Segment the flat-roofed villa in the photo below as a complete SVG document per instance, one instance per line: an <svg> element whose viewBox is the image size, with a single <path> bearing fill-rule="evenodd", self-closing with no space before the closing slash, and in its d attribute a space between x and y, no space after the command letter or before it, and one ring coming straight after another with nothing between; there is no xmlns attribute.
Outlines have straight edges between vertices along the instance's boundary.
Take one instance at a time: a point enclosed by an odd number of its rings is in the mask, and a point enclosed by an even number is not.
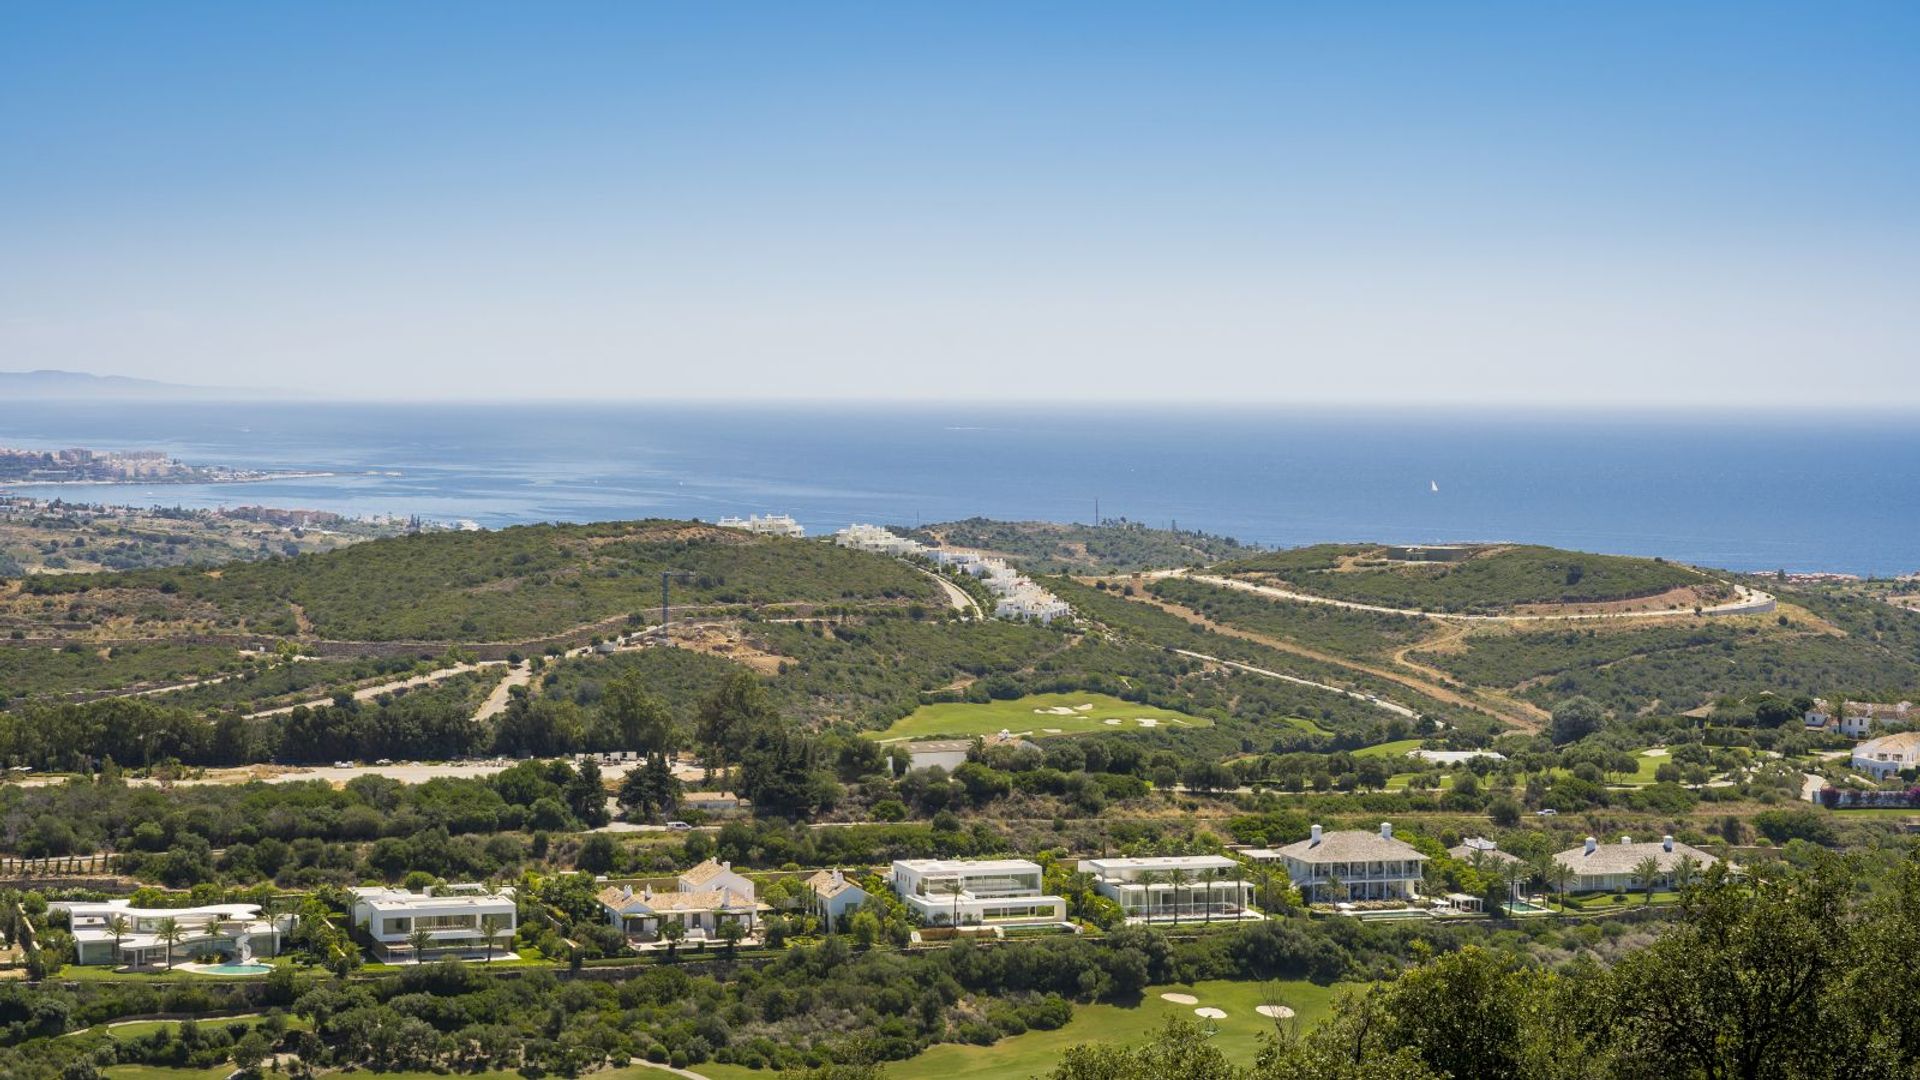
<svg viewBox="0 0 1920 1080"><path fill-rule="evenodd" d="M375 958L382 962L419 962L437 955L457 954L472 958L488 955L498 960L515 957L505 948L517 928L517 906L513 888L505 887L494 890L480 884L468 883L419 892L385 886L352 888L351 923L369 939ZM413 934L424 930L430 937L425 957L416 955Z"/></svg>
<svg viewBox="0 0 1920 1080"><path fill-rule="evenodd" d="M1602 844L1589 835L1582 846L1554 854L1555 862L1573 869L1575 875L1567 889L1573 893L1608 891L1617 892L1646 887L1635 874L1642 861L1651 858L1660 870L1656 885L1671 887L1676 869L1684 859L1690 859L1697 874L1721 861L1712 854L1665 836L1658 842L1633 842L1629 836L1620 836L1618 843Z"/></svg>
<svg viewBox="0 0 1920 1080"><path fill-rule="evenodd" d="M1254 885L1245 880L1245 870L1239 861L1220 855L1181 855L1177 856L1107 857L1080 860L1077 869L1094 877L1097 891L1120 905L1130 923L1200 919L1262 919L1252 904Z"/></svg>
<svg viewBox="0 0 1920 1080"><path fill-rule="evenodd" d="M1277 849L1290 879L1308 903L1379 900L1410 900L1419 894L1427 857L1411 845L1393 837L1391 823L1383 822L1377 833L1360 830L1324 831L1320 825L1312 825L1309 838Z"/></svg>
<svg viewBox="0 0 1920 1080"><path fill-rule="evenodd" d="M977 860L910 859L894 861L890 874L892 887L910 909L929 925L1038 925L1066 923L1066 903L1063 898L1043 893L1043 868L1031 861L1015 859Z"/></svg>
<svg viewBox="0 0 1920 1080"><path fill-rule="evenodd" d="M686 941L720 940L722 926L735 923L743 929L742 941L751 942L758 931L760 913L770 909L758 901L753 880L731 870L730 863L708 860L676 876L675 890L655 890L648 885L607 886L597 896L610 925L619 929L633 942L640 944L662 941L667 926L679 926Z"/></svg>
<svg viewBox="0 0 1920 1080"><path fill-rule="evenodd" d="M226 953L242 964L279 954L283 932L291 925L291 915L275 920L264 917L258 906L247 904L222 904L185 908L135 908L126 898L103 901L58 901L48 907L68 914L77 964L157 968L167 963L168 944L161 936L163 921L171 919L180 934L170 949L175 963Z"/></svg>

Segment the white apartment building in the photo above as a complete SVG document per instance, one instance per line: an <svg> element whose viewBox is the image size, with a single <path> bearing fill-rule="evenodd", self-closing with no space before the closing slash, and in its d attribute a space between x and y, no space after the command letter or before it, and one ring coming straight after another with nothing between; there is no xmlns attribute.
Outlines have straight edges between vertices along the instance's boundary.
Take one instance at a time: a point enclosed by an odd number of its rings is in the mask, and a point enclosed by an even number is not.
<svg viewBox="0 0 1920 1080"><path fill-rule="evenodd" d="M1261 917L1253 908L1254 885L1245 880L1245 869L1235 859L1214 855L1097 858L1080 860L1078 870L1093 875L1098 892L1120 904L1130 924L1198 918L1257 919Z"/></svg>
<svg viewBox="0 0 1920 1080"><path fill-rule="evenodd" d="M881 526L857 523L835 532L834 542L842 547L899 557L907 557L924 554L926 548L916 541L900 536Z"/></svg>
<svg viewBox="0 0 1920 1080"><path fill-rule="evenodd" d="M1382 823L1377 834L1359 830L1325 832L1320 825L1312 825L1308 839L1277 849L1290 879L1308 903L1368 900L1410 899L1419 893L1427 857L1411 845L1393 838L1391 823Z"/></svg>
<svg viewBox="0 0 1920 1080"><path fill-rule="evenodd" d="M764 516L750 515L744 519L737 516L722 517L716 524L720 527L742 529L758 535L773 535L794 538L804 538L806 529L787 514L769 514Z"/></svg>
<svg viewBox="0 0 1920 1080"><path fill-rule="evenodd" d="M126 898L104 901L60 901L49 904L50 909L68 914L78 965L157 967L166 963L169 948L162 936L162 923L171 918L180 935L171 946L174 963L224 952L241 964L279 954L283 933L291 927L292 916L268 920L254 904L223 904L186 908L134 908Z"/></svg>
<svg viewBox="0 0 1920 1080"><path fill-rule="evenodd" d="M387 887L358 887L350 890L354 898L350 916L354 927L363 931L372 944L375 958L383 962L423 961L415 952L412 936L416 931L426 931L431 937L427 956L456 952L462 954L486 953L491 936L493 956L504 959L514 955L507 949L517 928L517 906L513 889L507 886L493 891L482 885L472 883L443 887L438 894Z"/></svg>
<svg viewBox="0 0 1920 1080"><path fill-rule="evenodd" d="M1042 893L1043 870L1037 863L1018 859L984 860L912 859L894 861L890 874L892 887L912 911L929 925L1038 924L1065 923L1067 903L1060 897Z"/></svg>

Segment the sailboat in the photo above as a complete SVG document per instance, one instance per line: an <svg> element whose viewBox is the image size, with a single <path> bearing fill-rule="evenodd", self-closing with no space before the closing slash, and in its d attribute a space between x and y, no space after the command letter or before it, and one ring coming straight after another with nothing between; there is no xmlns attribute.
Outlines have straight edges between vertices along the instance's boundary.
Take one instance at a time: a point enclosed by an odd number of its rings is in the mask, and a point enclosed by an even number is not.
<svg viewBox="0 0 1920 1080"><path fill-rule="evenodd" d="M1430 490L1434 493L1438 493L1440 489L1438 488L1437 481L1430 480Z"/></svg>

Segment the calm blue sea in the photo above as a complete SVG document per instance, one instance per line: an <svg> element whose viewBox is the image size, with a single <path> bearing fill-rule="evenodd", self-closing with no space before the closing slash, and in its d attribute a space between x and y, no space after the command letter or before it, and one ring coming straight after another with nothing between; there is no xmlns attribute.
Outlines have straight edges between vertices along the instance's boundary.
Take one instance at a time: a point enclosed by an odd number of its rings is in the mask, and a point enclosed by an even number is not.
<svg viewBox="0 0 1920 1080"><path fill-rule="evenodd" d="M336 477L245 485L21 489L33 494L114 503L214 506L246 503L505 523L788 511L816 532L858 521L910 524L978 515L1007 519L1090 520L1097 497L1102 515L1214 531L1273 546L1359 538L1387 541L1512 540L1671 558L1737 569L1835 570L1885 575L1920 570L1920 426L1910 418L1750 417L1701 420L1596 415L1414 414L1081 407L733 407L642 405L87 404L31 402L0 407L0 445L165 450L189 462L338 472Z"/></svg>

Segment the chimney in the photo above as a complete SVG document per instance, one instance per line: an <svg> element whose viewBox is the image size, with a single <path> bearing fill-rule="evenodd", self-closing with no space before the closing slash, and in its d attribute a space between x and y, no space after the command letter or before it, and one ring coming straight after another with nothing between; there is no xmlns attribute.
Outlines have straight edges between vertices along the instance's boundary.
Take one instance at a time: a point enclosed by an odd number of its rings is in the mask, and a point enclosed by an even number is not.
<svg viewBox="0 0 1920 1080"><path fill-rule="evenodd" d="M652 900L653 892L649 884L644 886L643 887L643 899Z"/></svg>
<svg viewBox="0 0 1920 1080"><path fill-rule="evenodd" d="M1392 826L1390 822L1381 822L1379 831L1382 838L1389 839L1393 838Z"/></svg>
<svg viewBox="0 0 1920 1080"><path fill-rule="evenodd" d="M730 861L722 861L720 865L724 871L731 872L731 866Z"/></svg>
<svg viewBox="0 0 1920 1080"><path fill-rule="evenodd" d="M1322 840L1322 826L1318 824L1313 824L1310 830L1310 842L1316 845Z"/></svg>
<svg viewBox="0 0 1920 1080"><path fill-rule="evenodd" d="M1593 854L1597 849L1597 838L1590 836L1585 839L1584 849L1586 854Z"/></svg>
<svg viewBox="0 0 1920 1080"><path fill-rule="evenodd" d="M1662 846L1665 851L1670 852L1674 850L1674 838L1670 835L1665 835L1662 839Z"/></svg>
<svg viewBox="0 0 1920 1080"><path fill-rule="evenodd" d="M629 901L633 896L633 892L630 885L622 887L622 898Z"/></svg>
<svg viewBox="0 0 1920 1080"><path fill-rule="evenodd" d="M835 886L841 885L844 881L842 870L836 867L833 871L832 876L832 881Z"/></svg>

